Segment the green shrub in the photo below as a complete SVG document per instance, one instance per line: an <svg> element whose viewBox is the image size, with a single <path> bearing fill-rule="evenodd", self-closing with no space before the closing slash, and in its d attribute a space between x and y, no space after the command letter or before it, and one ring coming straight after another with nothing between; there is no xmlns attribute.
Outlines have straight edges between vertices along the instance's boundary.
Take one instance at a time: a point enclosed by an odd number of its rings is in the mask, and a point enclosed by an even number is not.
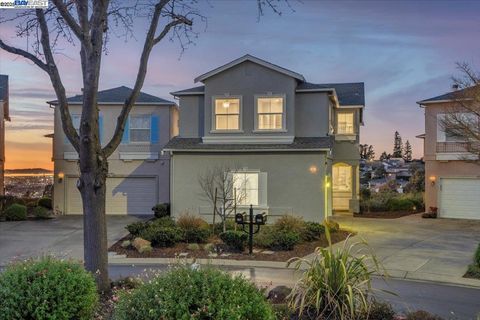
<svg viewBox="0 0 480 320"><path fill-rule="evenodd" d="M480 244L479 244L474 254L474 259L473 257L474 265L476 265L478 267L480 267Z"/></svg>
<svg viewBox="0 0 480 320"><path fill-rule="evenodd" d="M340 229L340 225L336 222L330 219L326 219L324 222L325 227L329 229L330 233L338 232Z"/></svg>
<svg viewBox="0 0 480 320"><path fill-rule="evenodd" d="M211 233L208 223L200 217L188 214L184 214L179 217L176 223L177 227L181 229L183 233L183 240L188 243L206 243Z"/></svg>
<svg viewBox="0 0 480 320"><path fill-rule="evenodd" d="M289 260L288 265L292 265L302 274L288 298L290 307L299 313L300 317L306 313L313 319L357 319L368 311L368 297L371 287L371 276L374 271L380 271L375 255L366 253L364 249L369 249L364 242L349 244L348 240L341 248L333 249L328 231L326 234L329 246L325 248L317 248L310 259L296 258Z"/></svg>
<svg viewBox="0 0 480 320"><path fill-rule="evenodd" d="M366 200L370 199L371 195L371 193L370 189L366 188L360 188L360 199L362 200Z"/></svg>
<svg viewBox="0 0 480 320"><path fill-rule="evenodd" d="M387 207L389 211L412 211L415 206L415 205L410 199L406 198L395 197L397 198L392 198L387 201Z"/></svg>
<svg viewBox="0 0 480 320"><path fill-rule="evenodd" d="M305 231L306 227L304 220L302 218L290 215L285 215L277 219L273 225L276 231L281 232L294 232L300 234L301 234Z"/></svg>
<svg viewBox="0 0 480 320"><path fill-rule="evenodd" d="M147 226L146 223L142 222L133 222L125 227L126 230L132 235L136 237L137 236L146 229Z"/></svg>
<svg viewBox="0 0 480 320"><path fill-rule="evenodd" d="M175 221L172 218L168 217L161 217L163 218L158 218L151 221L147 222L147 226L166 227L175 227L176 225Z"/></svg>
<svg viewBox="0 0 480 320"><path fill-rule="evenodd" d="M73 319L88 320L92 319L98 300L97 289L92 275L85 271L81 265L76 263L56 260L47 257L37 261L32 260L12 265L6 268L4 272L0 274L0 319L34 319L38 320L57 319Z"/></svg>
<svg viewBox="0 0 480 320"><path fill-rule="evenodd" d="M232 219L227 219L226 222L226 231L233 230L235 230L235 226L236 224L234 220ZM214 230L215 234L219 234L223 232L223 225L220 221L219 223L215 223ZM241 226L240 227L241 229Z"/></svg>
<svg viewBox="0 0 480 320"><path fill-rule="evenodd" d="M162 203L155 205L152 209L153 213L154 211L154 216L157 218L161 218L165 217L170 216L170 204L168 203Z"/></svg>
<svg viewBox="0 0 480 320"><path fill-rule="evenodd" d="M406 315L406 320L442 320L442 318L425 311L420 311L411 312Z"/></svg>
<svg viewBox="0 0 480 320"><path fill-rule="evenodd" d="M270 245L270 248L274 250L286 250L288 251L293 250L295 245L301 242L300 234L294 231L290 231L278 232L275 230L276 231L272 233L272 241Z"/></svg>
<svg viewBox="0 0 480 320"><path fill-rule="evenodd" d="M320 239L323 234L325 234L325 226L319 223L311 222L306 222L305 225L305 230L301 235L302 240L307 242L314 241Z"/></svg>
<svg viewBox="0 0 480 320"><path fill-rule="evenodd" d="M48 209L51 210L53 209L52 200L52 199L47 197L43 197L38 200L37 205Z"/></svg>
<svg viewBox="0 0 480 320"><path fill-rule="evenodd" d="M259 233L255 234L253 238L254 244L256 246L263 248L271 248L273 241L274 228L270 225L266 225L261 227Z"/></svg>
<svg viewBox="0 0 480 320"><path fill-rule="evenodd" d="M42 219L46 219L50 217L51 213L51 211L45 207L41 206L36 206L33 210L33 215L37 218Z"/></svg>
<svg viewBox="0 0 480 320"><path fill-rule="evenodd" d="M466 273L464 276L468 278L471 278L480 279L480 266L479 266L472 264L470 265L469 265Z"/></svg>
<svg viewBox="0 0 480 320"><path fill-rule="evenodd" d="M17 221L26 220L27 218L27 209L25 205L17 204L13 204L7 208L4 212L4 213L6 220L13 221Z"/></svg>
<svg viewBox="0 0 480 320"><path fill-rule="evenodd" d="M219 235L222 241L233 250L241 252L243 252L245 248L247 240L248 240L248 236L245 232L241 231L230 231L232 230L221 233L220 235Z"/></svg>
<svg viewBox="0 0 480 320"><path fill-rule="evenodd" d="M152 246L157 247L169 247L173 246L182 240L182 232L179 228L175 227L166 227L154 225L151 225L143 231L138 235L142 238L151 242Z"/></svg>
<svg viewBox="0 0 480 320"><path fill-rule="evenodd" d="M224 272L209 268L196 271L189 268L179 268L155 278L138 289L131 292L121 294L114 313L114 319L121 320L196 319L232 319L271 320L275 319L272 308L263 295L254 285L240 276L234 277Z"/></svg>
<svg viewBox="0 0 480 320"><path fill-rule="evenodd" d="M392 307L389 303L385 303L379 302L375 300L372 300L369 305L368 310L369 311L364 311L364 313L360 315L359 320L394 320L395 318L395 314L396 314Z"/></svg>

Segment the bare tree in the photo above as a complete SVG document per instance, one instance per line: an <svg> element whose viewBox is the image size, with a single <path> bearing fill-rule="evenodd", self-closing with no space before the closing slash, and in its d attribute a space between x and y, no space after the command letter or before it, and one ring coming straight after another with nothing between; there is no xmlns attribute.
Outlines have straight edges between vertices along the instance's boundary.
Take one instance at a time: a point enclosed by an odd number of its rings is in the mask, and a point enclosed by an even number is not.
<svg viewBox="0 0 480 320"><path fill-rule="evenodd" d="M198 182L201 188L202 192L201 196L212 206L214 216L219 216L222 224L223 231L226 232L226 222L228 218L234 214L235 208L238 204L241 204L246 197L245 190L239 184L248 182L244 179L239 179L236 173L242 173L237 168L224 165L222 166L216 166L206 170L203 174L199 175Z"/></svg>
<svg viewBox="0 0 480 320"><path fill-rule="evenodd" d="M76 184L81 194L84 211L84 251L85 267L95 275L99 290L109 290L105 206L106 180L108 172L108 158L120 144L127 118L140 92L145 80L149 58L153 48L165 38L179 40L183 51L196 35L192 28L195 19L206 20L193 6L196 0L133 0L129 1L111 0L52 0L49 9L24 10L12 17L1 18L0 23L16 23L17 37L27 39L27 49L22 49L20 45L10 45L0 38L0 48L8 52L22 57L32 62L49 76L57 99L57 107L61 116L62 126L67 138L79 155L80 178ZM148 26L132 92L124 102L113 136L106 146L102 147L99 140L99 112L97 101L101 63L111 31L120 29L125 37L133 36L133 26L136 19L148 19ZM83 85L83 101L79 132L76 131L73 125L62 77L55 58L60 43L75 45L79 45ZM262 14L265 7L275 8L274 12L280 14L276 5L280 0L257 0L258 8Z"/></svg>
<svg viewBox="0 0 480 320"><path fill-rule="evenodd" d="M480 74L475 72L468 63L457 63L457 67L461 73L460 77L454 77L453 80L455 91L451 93L452 101L452 105L447 108L445 115L441 119L440 124L448 138L461 144L461 149L468 154L464 159L480 165Z"/></svg>

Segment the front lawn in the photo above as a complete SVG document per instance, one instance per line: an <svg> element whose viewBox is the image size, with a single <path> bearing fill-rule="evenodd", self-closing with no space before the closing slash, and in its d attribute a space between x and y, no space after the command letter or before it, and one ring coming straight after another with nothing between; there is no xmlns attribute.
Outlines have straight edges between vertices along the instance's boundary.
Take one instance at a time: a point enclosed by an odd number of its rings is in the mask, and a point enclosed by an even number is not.
<svg viewBox="0 0 480 320"><path fill-rule="evenodd" d="M252 256L247 253L248 235L242 231L238 226L236 231L233 222L227 223L227 231L222 233L222 227L209 225L201 218L189 215L183 215L176 221L166 217L145 222L137 222L126 227L130 234L114 244L109 251L124 255L130 258L171 258L180 257L210 259L257 260L274 261L286 261L293 257L306 256L314 252L315 248L328 246L324 224L305 222L300 218L292 216L284 216L277 220L274 224L262 226L259 233L254 235L254 248ZM344 240L353 232L340 229L339 225L334 222L327 222L331 235L331 242L336 243Z"/></svg>

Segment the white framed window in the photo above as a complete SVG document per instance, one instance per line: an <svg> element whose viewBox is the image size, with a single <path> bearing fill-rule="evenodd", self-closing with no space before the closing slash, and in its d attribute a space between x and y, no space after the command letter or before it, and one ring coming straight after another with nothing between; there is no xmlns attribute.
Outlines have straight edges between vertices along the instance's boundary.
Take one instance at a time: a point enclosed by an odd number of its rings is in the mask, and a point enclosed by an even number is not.
<svg viewBox="0 0 480 320"><path fill-rule="evenodd" d="M233 172L232 175L233 181L233 185L236 190L237 198L238 200L237 205L252 205L256 206L259 205L259 173L255 172Z"/></svg>
<svg viewBox="0 0 480 320"><path fill-rule="evenodd" d="M215 131L241 131L241 99L238 97L223 97L221 98L214 98L213 127Z"/></svg>
<svg viewBox="0 0 480 320"><path fill-rule="evenodd" d="M129 121L129 126L130 142L150 143L151 135L151 115L131 115Z"/></svg>
<svg viewBox="0 0 480 320"><path fill-rule="evenodd" d="M344 164L337 164L332 167L332 187L333 191L347 192L351 191L352 185L351 186L352 180L352 167L348 165Z"/></svg>
<svg viewBox="0 0 480 320"><path fill-rule="evenodd" d="M354 116L354 112L338 112L337 115L337 134L355 134Z"/></svg>
<svg viewBox="0 0 480 320"><path fill-rule="evenodd" d="M285 95L275 95L273 96L256 96L255 99L256 112L255 125L256 130L267 131L274 131L285 130L286 128Z"/></svg>

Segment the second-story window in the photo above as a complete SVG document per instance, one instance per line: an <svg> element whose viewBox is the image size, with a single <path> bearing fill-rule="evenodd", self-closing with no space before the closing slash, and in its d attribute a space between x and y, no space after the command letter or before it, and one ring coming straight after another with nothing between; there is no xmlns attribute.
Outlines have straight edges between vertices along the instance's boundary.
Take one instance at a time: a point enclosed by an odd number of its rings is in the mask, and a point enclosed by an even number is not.
<svg viewBox="0 0 480 320"><path fill-rule="evenodd" d="M337 134L355 134L354 116L354 112L341 112L337 113Z"/></svg>
<svg viewBox="0 0 480 320"><path fill-rule="evenodd" d="M240 130L240 99L236 98L216 98L215 101L215 130Z"/></svg>
<svg viewBox="0 0 480 320"><path fill-rule="evenodd" d="M284 129L284 97L258 97L257 100L257 130L279 130Z"/></svg>
<svg viewBox="0 0 480 320"><path fill-rule="evenodd" d="M130 142L150 142L151 134L151 119L150 115L130 115L130 129L129 127L130 134Z"/></svg>

